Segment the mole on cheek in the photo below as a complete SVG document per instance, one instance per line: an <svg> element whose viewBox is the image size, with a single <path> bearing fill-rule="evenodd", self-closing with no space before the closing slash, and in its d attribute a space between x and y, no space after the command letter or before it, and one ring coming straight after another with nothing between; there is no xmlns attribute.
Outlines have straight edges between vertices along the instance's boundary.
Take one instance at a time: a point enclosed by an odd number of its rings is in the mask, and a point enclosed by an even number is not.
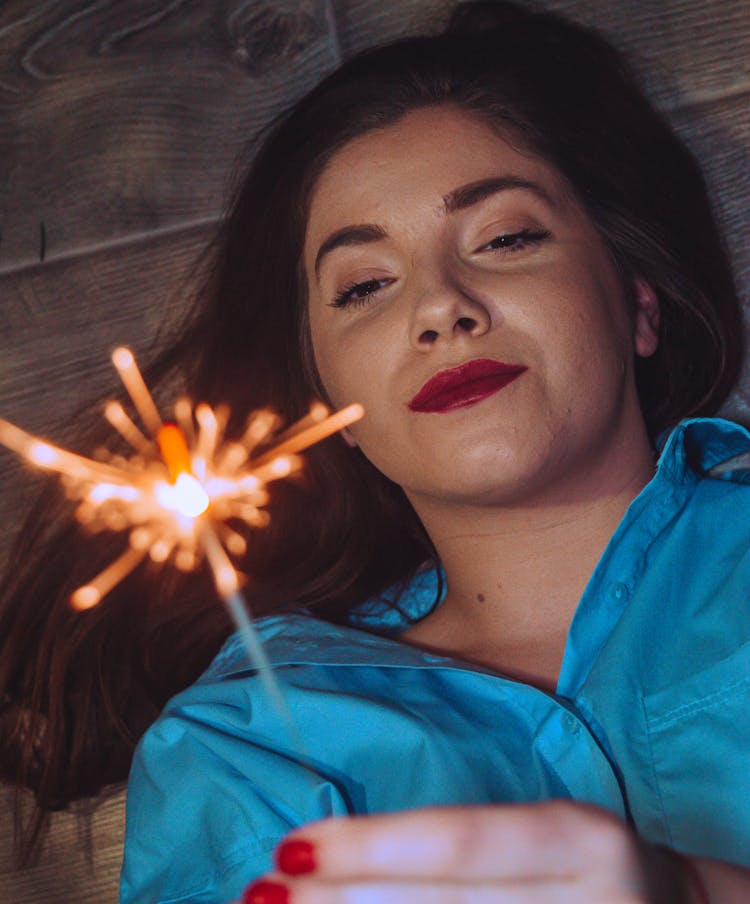
<svg viewBox="0 0 750 904"><path fill-rule="evenodd" d="M479 602L483 602L485 601L485 597L483 594L479 593L480 594L477 594L476 598Z"/></svg>

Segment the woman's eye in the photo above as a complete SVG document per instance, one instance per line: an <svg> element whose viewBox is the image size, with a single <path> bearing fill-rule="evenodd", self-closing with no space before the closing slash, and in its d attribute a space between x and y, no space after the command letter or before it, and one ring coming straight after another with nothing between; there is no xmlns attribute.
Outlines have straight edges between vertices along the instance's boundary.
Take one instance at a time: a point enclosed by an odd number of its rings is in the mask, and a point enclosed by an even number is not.
<svg viewBox="0 0 750 904"><path fill-rule="evenodd" d="M531 245L538 244L546 239L550 237L550 232L546 230L532 231L534 230L525 229L518 232L498 235L489 242L477 249L478 252L489 251L499 251L507 253L517 252Z"/></svg>
<svg viewBox="0 0 750 904"><path fill-rule="evenodd" d="M342 291L337 294L335 298L330 304L331 307L337 308L341 308L361 306L367 304L379 290L393 282L393 279L377 279L373 278L365 281L354 283L345 287Z"/></svg>

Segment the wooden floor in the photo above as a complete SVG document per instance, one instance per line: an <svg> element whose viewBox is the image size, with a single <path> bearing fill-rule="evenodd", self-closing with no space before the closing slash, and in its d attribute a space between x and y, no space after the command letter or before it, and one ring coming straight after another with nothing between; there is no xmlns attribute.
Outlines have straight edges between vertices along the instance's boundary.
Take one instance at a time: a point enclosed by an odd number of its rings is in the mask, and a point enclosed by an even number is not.
<svg viewBox="0 0 750 904"><path fill-rule="evenodd" d="M220 216L233 161L261 125L354 51L385 38L420 29L437 28L449 3L424 0L223 0L5 0L0 6L0 414L33 431L64 441L72 411L116 383L107 355L115 344L126 343L145 355L157 339L161 325L177 314L190 290L190 268ZM651 94L673 120L704 165L718 210L725 224L746 302L750 277L750 5L744 0L558 0L546 4L598 26L635 57ZM9 853L11 823L0 808L0 900L13 903L114 901L123 820L120 796L99 813L91 870L70 818L63 817L40 867L24 874L13 873ZM0 562L36 483L9 454L0 450ZM750 421L750 375L747 371L727 411Z"/></svg>

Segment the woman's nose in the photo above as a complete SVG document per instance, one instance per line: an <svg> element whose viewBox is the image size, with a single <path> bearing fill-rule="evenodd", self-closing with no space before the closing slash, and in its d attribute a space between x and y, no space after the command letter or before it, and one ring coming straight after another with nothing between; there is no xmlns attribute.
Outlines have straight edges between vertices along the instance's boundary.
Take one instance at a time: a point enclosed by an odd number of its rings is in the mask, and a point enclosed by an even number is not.
<svg viewBox="0 0 750 904"><path fill-rule="evenodd" d="M411 339L417 348L426 349L443 340L451 340L459 336L477 337L485 334L491 326L490 313L485 305L466 290L458 286L444 285L439 287L434 286L423 292L413 311L413 319L411 327Z"/></svg>

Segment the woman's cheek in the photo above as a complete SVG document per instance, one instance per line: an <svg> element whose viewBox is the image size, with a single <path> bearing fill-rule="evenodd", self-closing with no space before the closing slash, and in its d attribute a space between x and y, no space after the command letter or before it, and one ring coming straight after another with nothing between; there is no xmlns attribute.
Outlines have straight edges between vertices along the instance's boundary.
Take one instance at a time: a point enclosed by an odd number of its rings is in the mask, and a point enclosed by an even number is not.
<svg viewBox="0 0 750 904"><path fill-rule="evenodd" d="M348 330L342 332L332 352L333 358L330 368L332 379L341 393L343 404L358 402L373 409L388 403L387 391L393 384L397 338L392 331L381 328L379 324L371 324L369 328L353 326Z"/></svg>

